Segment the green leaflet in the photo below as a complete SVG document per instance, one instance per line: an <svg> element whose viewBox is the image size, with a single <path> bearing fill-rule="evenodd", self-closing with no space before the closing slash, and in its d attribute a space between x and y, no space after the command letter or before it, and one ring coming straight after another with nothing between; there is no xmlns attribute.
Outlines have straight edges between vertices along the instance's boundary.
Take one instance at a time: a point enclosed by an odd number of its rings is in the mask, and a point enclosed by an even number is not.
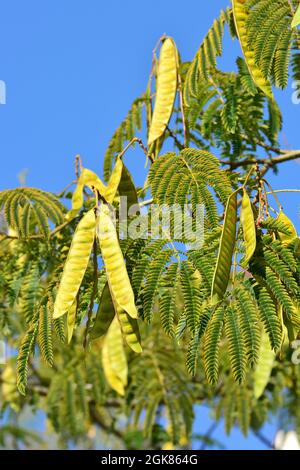
<svg viewBox="0 0 300 470"><path fill-rule="evenodd" d="M68 312L75 299L85 273L89 260L95 236L95 229L96 221L94 209L92 209L86 213L80 221L76 229L64 268L61 280L57 294L54 307L53 319L58 318Z"/></svg>
<svg viewBox="0 0 300 470"><path fill-rule="evenodd" d="M76 318L77 306L77 302L75 298L75 300L68 311L67 318L67 342L70 343L73 335Z"/></svg>
<svg viewBox="0 0 300 470"><path fill-rule="evenodd" d="M292 21L291 26L293 28L297 27L300 23L300 5L299 5L296 11Z"/></svg>
<svg viewBox="0 0 300 470"><path fill-rule="evenodd" d="M283 211L280 211L280 212L276 220L279 222L281 222L287 227L290 232L290 234L285 234L281 232L279 232L279 237L283 244L287 244L297 238L297 232L295 227L292 222L286 215Z"/></svg>
<svg viewBox="0 0 300 470"><path fill-rule="evenodd" d="M53 356L52 333L52 321L51 314L46 305L42 305L39 310L39 318L38 337L41 353L44 360L48 365L52 367L53 363Z"/></svg>
<svg viewBox="0 0 300 470"><path fill-rule="evenodd" d="M100 300L94 324L90 332L90 339L94 340L106 334L111 323L115 315L115 312L110 292L109 287L107 282L103 289Z"/></svg>
<svg viewBox="0 0 300 470"><path fill-rule="evenodd" d="M244 188L243 193L242 201L241 218L240 216L241 224L243 229L244 239L246 249L246 253L244 262L244 266L247 266L255 251L256 247L256 232L255 221L253 212L250 198L248 194Z"/></svg>
<svg viewBox="0 0 300 470"><path fill-rule="evenodd" d="M257 399L261 397L269 381L275 359L275 354L270 345L268 334L264 330L262 333L260 350L259 355L258 361L253 375L254 381L254 394Z"/></svg>
<svg viewBox="0 0 300 470"><path fill-rule="evenodd" d="M215 270L213 279L211 295L212 306L222 299L227 289L230 277L231 265L232 259L236 238L237 208L237 193L235 190L229 197L227 203L225 212L223 228L220 242L220 246Z"/></svg>
<svg viewBox="0 0 300 470"><path fill-rule="evenodd" d="M109 384L115 391L121 395L124 395L125 391L125 387L127 384L127 379L128 369L126 356L124 351L123 340L121 331L118 319L115 317L110 326L106 336L105 336L102 349L102 362L105 376Z"/></svg>

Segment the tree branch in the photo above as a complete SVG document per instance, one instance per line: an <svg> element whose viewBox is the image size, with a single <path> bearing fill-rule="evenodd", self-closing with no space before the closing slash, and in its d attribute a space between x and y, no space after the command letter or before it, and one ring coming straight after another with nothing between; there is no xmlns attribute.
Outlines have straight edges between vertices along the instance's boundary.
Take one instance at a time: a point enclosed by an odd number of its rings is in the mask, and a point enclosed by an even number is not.
<svg viewBox="0 0 300 470"><path fill-rule="evenodd" d="M277 165L285 162L295 160L300 158L300 150L295 150L291 151L282 151L283 153L273 158L259 159L245 159L241 161L234 162L226 161L221 161L221 164L229 165L231 170L241 167L243 167L255 164L259 164L264 165L264 169L262 171L263 176L270 168L274 168Z"/></svg>

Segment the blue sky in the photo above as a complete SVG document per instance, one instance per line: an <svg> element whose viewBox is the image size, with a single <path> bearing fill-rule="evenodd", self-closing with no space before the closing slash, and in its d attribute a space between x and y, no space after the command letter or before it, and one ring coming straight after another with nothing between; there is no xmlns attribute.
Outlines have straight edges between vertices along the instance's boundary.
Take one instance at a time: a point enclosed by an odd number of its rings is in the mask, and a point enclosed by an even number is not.
<svg viewBox="0 0 300 470"><path fill-rule="evenodd" d="M191 60L208 28L221 9L230 3L225 0L217 0L210 2L167 0L140 1L136 0L45 0L1 1L0 32L0 80L5 81L7 89L7 105L0 105L0 156L1 162L0 189L18 186L18 172L28 168L27 184L48 190L59 191L74 178L73 162L75 154L80 153L84 160L84 165L98 172L102 170L103 154L111 135L125 115L133 99L144 91L150 71L152 51L159 37L164 33L173 36L184 60ZM282 135L282 144L285 148L300 149L299 128L299 117L300 105L293 105L291 99L292 89L290 84L286 91L275 92L284 114L284 131ZM270 176L271 184L277 188L299 188L299 161L289 163L282 167L278 176ZM137 182L141 184L144 173L144 156L140 150L128 153L127 162ZM299 230L299 195L284 195L280 197L285 210L296 222ZM225 57L221 62L223 69L231 70L239 47L227 35L225 43ZM260 445L256 439L250 438L246 445L238 433L229 442L228 447L237 448L244 446L256 448ZM202 431L209 426L207 418L199 413L197 428L203 425Z"/></svg>

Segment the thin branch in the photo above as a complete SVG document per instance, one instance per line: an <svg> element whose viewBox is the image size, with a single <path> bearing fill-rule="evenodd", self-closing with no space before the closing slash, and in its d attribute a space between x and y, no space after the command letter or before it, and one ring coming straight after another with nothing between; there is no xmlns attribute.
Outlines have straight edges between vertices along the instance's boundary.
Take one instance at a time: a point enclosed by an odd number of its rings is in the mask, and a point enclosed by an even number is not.
<svg viewBox="0 0 300 470"><path fill-rule="evenodd" d="M241 167L247 166L255 164L260 164L264 165L264 169L261 171L263 176L270 168L274 168L277 165L289 161L295 160L300 158L300 150L294 150L292 151L285 151L280 155L273 158L259 159L245 159L241 161L232 162L228 161L221 161L221 164L228 165L230 166L231 170Z"/></svg>
<svg viewBox="0 0 300 470"><path fill-rule="evenodd" d="M254 435L267 447L270 449L275 450L275 448L272 442L268 439L262 434L261 435L260 431L253 431Z"/></svg>
<svg viewBox="0 0 300 470"><path fill-rule="evenodd" d="M185 145L180 142L177 137L169 127L167 124L166 129L168 132L170 137L173 138L174 141L177 146L180 150L183 150L185 147Z"/></svg>
<svg viewBox="0 0 300 470"><path fill-rule="evenodd" d="M75 174L78 181L81 171L82 173L83 166L81 157L78 153L75 158Z"/></svg>
<svg viewBox="0 0 300 470"><path fill-rule="evenodd" d="M205 439L201 446L199 450L205 450L208 444L208 441L211 439L214 432L217 428L219 423L220 422L216 421L212 423L212 424L209 428L207 432L206 432L204 437Z"/></svg>
<svg viewBox="0 0 300 470"><path fill-rule="evenodd" d="M145 154L150 160L153 164L153 160L154 162L152 155L150 155L147 148L143 143L142 139L138 138L139 137L134 137L125 147L120 153L119 153L117 158L122 158L127 151L134 143L138 143L141 148Z"/></svg>
<svg viewBox="0 0 300 470"><path fill-rule="evenodd" d="M144 207L152 204L153 203L153 199L151 197L151 199L143 201L139 203L140 207Z"/></svg>
<svg viewBox="0 0 300 470"><path fill-rule="evenodd" d="M180 109L182 117L182 122L184 141L184 146L182 147L186 147L187 145L188 136L187 134L187 130L184 112L184 108L183 93L182 80L179 71L179 64L177 64L178 72L178 79L179 91L179 95ZM178 57L177 60L178 62Z"/></svg>
<svg viewBox="0 0 300 470"><path fill-rule="evenodd" d="M300 193L300 189L282 189L278 190L274 190L266 193L268 195L270 195L274 193Z"/></svg>
<svg viewBox="0 0 300 470"><path fill-rule="evenodd" d="M89 406L90 414L94 422L103 430L110 435L113 435L118 438L122 440L124 440L124 436L122 432L120 430L116 429L103 421L103 419L101 415L98 411L96 407L92 402Z"/></svg>

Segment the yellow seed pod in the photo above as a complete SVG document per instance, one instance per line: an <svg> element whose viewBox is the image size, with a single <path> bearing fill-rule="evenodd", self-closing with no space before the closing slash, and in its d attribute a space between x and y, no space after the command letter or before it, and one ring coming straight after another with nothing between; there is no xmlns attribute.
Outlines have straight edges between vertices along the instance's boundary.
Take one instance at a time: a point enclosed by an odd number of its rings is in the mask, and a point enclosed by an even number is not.
<svg viewBox="0 0 300 470"><path fill-rule="evenodd" d="M116 163L109 180L108 185L105 191L105 198L108 203L112 204L115 198L117 190L119 186L122 174L123 167L123 163L121 158L117 157Z"/></svg>
<svg viewBox="0 0 300 470"><path fill-rule="evenodd" d="M290 232L290 234L286 234L279 232L279 238L282 242L283 244L287 244L294 240L297 236L297 232L295 227L293 223L292 222L283 211L280 211L279 216L278 214L277 220L278 222L282 222L287 228Z"/></svg>
<svg viewBox="0 0 300 470"><path fill-rule="evenodd" d="M97 234L102 256L104 263L110 290L113 300L117 307L124 310L133 318L138 318L137 311L134 300L134 295L128 275L125 262L123 256L120 246L115 226L111 217L109 209L106 204L101 204L99 212L97 227Z"/></svg>
<svg viewBox="0 0 300 470"><path fill-rule="evenodd" d="M300 3L297 9L293 18L291 26L292 28L296 28L300 23Z"/></svg>
<svg viewBox="0 0 300 470"><path fill-rule="evenodd" d="M260 352L259 350L258 361L255 368L253 376L254 384L254 395L257 400L264 392L264 391L269 381L274 364L275 358L275 354L271 347L269 340L268 334L264 331L263 331L261 339Z"/></svg>
<svg viewBox="0 0 300 470"><path fill-rule="evenodd" d="M13 409L18 412L20 408L19 397L20 397L17 389L16 380L16 372L9 362L5 367L3 371L1 376L2 384L2 397L4 402L8 402Z"/></svg>
<svg viewBox="0 0 300 470"><path fill-rule="evenodd" d="M132 319L127 313L127 312L117 306L117 314L125 341L132 350L137 353L142 353L142 348L140 342L140 337L138 325L138 321L136 319Z"/></svg>
<svg viewBox="0 0 300 470"><path fill-rule="evenodd" d="M256 247L256 232L255 221L253 212L250 198L248 194L244 188L243 193L242 202L241 215L240 219L243 230L244 239L246 251L244 265L247 266L255 251Z"/></svg>
<svg viewBox="0 0 300 470"><path fill-rule="evenodd" d="M157 74L156 95L153 114L148 137L148 147L161 136L164 132L171 116L175 99L177 87L177 75L178 59L176 46L173 40L169 37L164 40L161 48Z"/></svg>
<svg viewBox="0 0 300 470"><path fill-rule="evenodd" d="M249 48L247 33L247 28L246 23L248 18L248 14L245 3L245 0L232 0L233 10L233 14L236 27L240 43L245 59L248 68L253 80L257 87L261 89L269 98L273 99L272 89L269 81L265 79L261 71L256 64L254 58L254 52L250 46Z"/></svg>
<svg viewBox="0 0 300 470"><path fill-rule="evenodd" d="M117 317L115 317L111 324L103 342L102 353L102 363L106 379L110 386L118 393L123 396L125 392L125 388L127 384L128 366L123 344L122 332Z"/></svg>
<svg viewBox="0 0 300 470"><path fill-rule="evenodd" d="M83 192L84 186L87 186L89 189L96 188L104 198L107 189L98 176L92 171L88 169L84 168L82 171L78 180L77 186L73 194L72 201L72 207L70 211L66 214L65 219L70 220L74 218L78 213L83 205L84 200L83 197Z"/></svg>
<svg viewBox="0 0 300 470"><path fill-rule="evenodd" d="M77 226L65 264L60 284L58 290L54 306L53 319L58 318L68 312L74 302L86 270L89 260L94 240L96 219L94 209L92 209L85 214Z"/></svg>

